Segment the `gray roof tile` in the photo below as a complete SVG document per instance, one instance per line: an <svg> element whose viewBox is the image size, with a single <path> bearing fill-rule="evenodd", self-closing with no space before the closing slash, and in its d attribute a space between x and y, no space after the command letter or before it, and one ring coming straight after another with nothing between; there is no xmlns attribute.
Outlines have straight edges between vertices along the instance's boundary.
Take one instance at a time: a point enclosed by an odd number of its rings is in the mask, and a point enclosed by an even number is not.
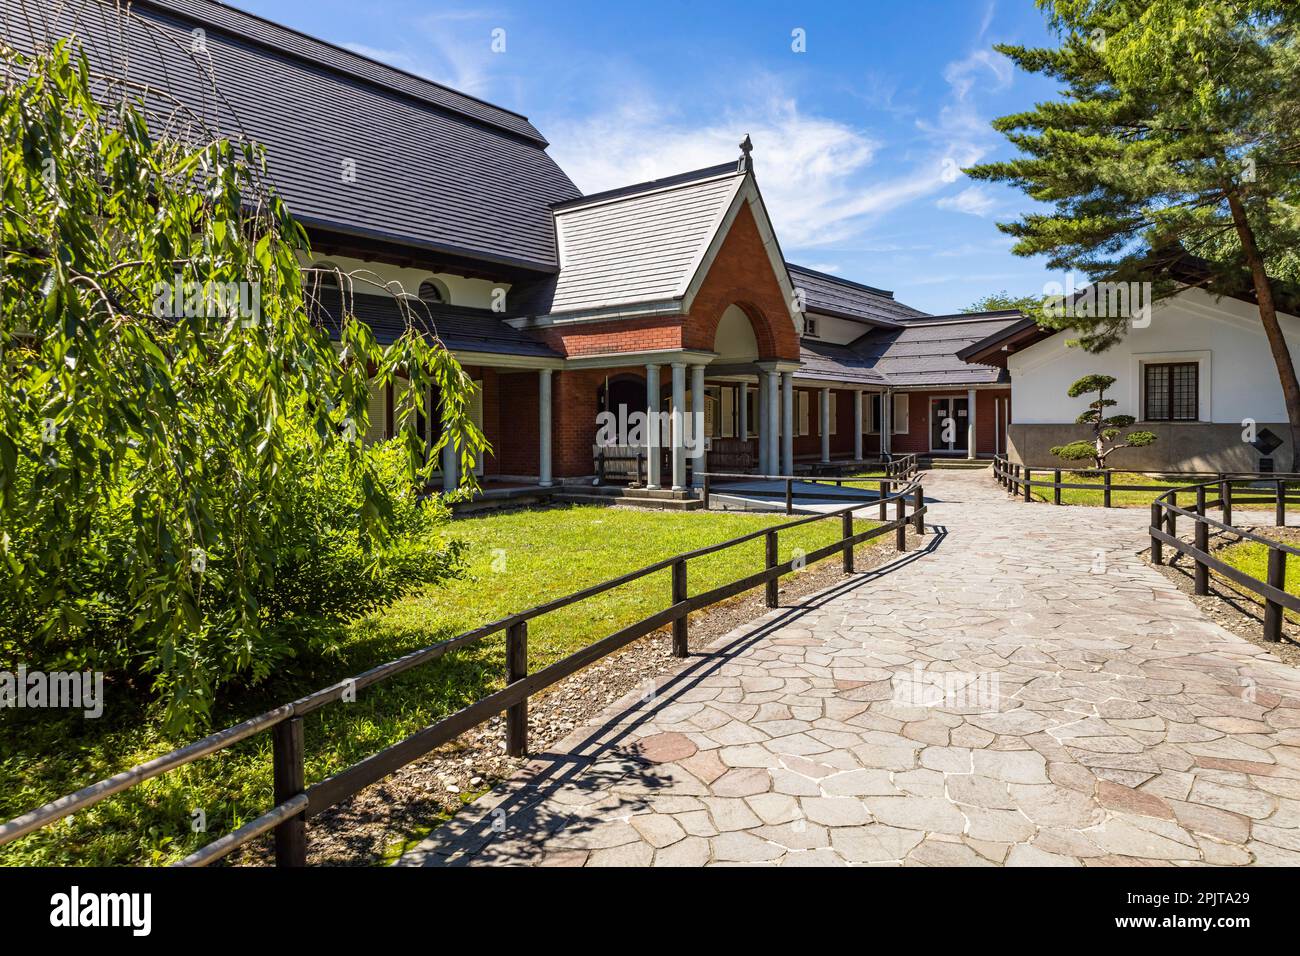
<svg viewBox="0 0 1300 956"><path fill-rule="evenodd" d="M579 191L545 152L545 143L523 118L219 4L199 0L137 1L125 31L120 32L117 8L106 0L75 0L43 7L18 0L0 0L0 34L20 48L31 46L30 22L38 35L59 37L76 29L98 69L166 88L228 136L244 135L267 146L270 177L296 216L310 225L417 246L433 251L549 272L557 267L551 204L579 196ZM219 97L202 77L191 51L191 29L205 29L204 69L210 69ZM344 161L355 163L355 182L344 182ZM129 52L129 70L123 67L122 52Z"/></svg>
<svg viewBox="0 0 1300 956"><path fill-rule="evenodd" d="M803 290L806 311L825 314L878 325L893 325L926 315L927 314L895 300L892 292L878 289L816 271L787 262L787 267L796 290Z"/></svg>
<svg viewBox="0 0 1300 956"><path fill-rule="evenodd" d="M456 352L483 352L524 357L557 358L557 354L541 342L507 324L501 316L491 311L446 305L428 305L417 300L411 303L411 324L425 332L436 334L446 347ZM380 344L391 344L408 329L407 316L392 296L354 294L350 301L354 316L370 326ZM342 317L342 298L336 289L325 288L320 290L314 313L334 334Z"/></svg>

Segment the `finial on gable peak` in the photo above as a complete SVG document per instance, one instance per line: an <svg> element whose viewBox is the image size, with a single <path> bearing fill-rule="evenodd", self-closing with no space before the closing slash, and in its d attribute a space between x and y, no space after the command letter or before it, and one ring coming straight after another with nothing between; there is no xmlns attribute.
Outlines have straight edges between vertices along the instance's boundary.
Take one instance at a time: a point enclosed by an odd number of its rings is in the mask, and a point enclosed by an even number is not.
<svg viewBox="0 0 1300 956"><path fill-rule="evenodd" d="M745 137L740 144L741 156L738 162L738 172L744 172L752 171L753 165L751 156L753 145L750 137L747 133Z"/></svg>

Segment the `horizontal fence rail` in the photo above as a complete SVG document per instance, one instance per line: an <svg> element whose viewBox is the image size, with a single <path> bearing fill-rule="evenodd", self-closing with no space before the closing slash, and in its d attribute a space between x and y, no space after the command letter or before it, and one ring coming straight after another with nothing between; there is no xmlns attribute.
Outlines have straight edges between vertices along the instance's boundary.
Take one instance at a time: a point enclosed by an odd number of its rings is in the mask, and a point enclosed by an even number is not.
<svg viewBox="0 0 1300 956"><path fill-rule="evenodd" d="M647 634L671 626L673 656L688 656L688 615L763 585L768 608L778 607L778 579L803 566L841 553L845 573L854 571L853 547L893 531L896 550L905 551L907 526L922 535L927 508L913 459L910 473L905 463L880 485L880 496L853 502L843 508L812 514L668 558L436 643L280 706L60 798L0 825L0 847L113 795L266 732L271 733L275 804L263 814L178 861L178 866L205 866L269 832L274 834L277 866L307 865L306 821L479 725L504 712L507 753L519 757L527 753L527 705L530 697ZM311 786L306 782L303 717L372 685L504 631L506 638L506 686ZM528 622L541 616L666 569L670 574L669 606L534 672L527 672ZM733 581L691 597L688 590L688 562L763 538L764 567ZM804 525L836 518L841 522L838 539L789 561L779 562L779 534ZM854 513L878 504L880 523L867 531L854 531Z"/></svg>
<svg viewBox="0 0 1300 956"><path fill-rule="evenodd" d="M912 482L919 472L917 455L909 454L890 461L880 462L884 472L884 476L799 476L744 473L702 472L699 476L702 480L701 495L704 507L709 508L713 494L718 493L714 486L719 480L730 483L755 482L777 483L784 486L785 514L792 515L794 511L794 499L802 497L825 497L813 492L807 492L795 489L798 484L817 485L832 485L838 488L876 485L878 490L874 501L881 501L880 517L883 521L886 516L884 502L896 488L902 488Z"/></svg>
<svg viewBox="0 0 1300 956"><path fill-rule="evenodd" d="M1288 498L1300 474L1256 473L1235 473L1168 491L1152 501L1149 531L1153 564L1163 564L1166 546L1194 561L1193 581L1194 593L1204 596L1209 594L1209 574L1213 571L1259 597L1264 605L1263 636L1268 642L1281 641L1284 609L1300 613L1300 599L1286 591L1287 555L1300 556L1300 549L1235 526L1233 522L1233 507L1254 504L1273 504L1275 526L1285 527L1287 504L1300 504L1300 496ZM1212 532L1231 534L1238 540L1258 543L1267 547L1266 580L1261 580L1213 556L1209 540ZM1181 516L1192 521L1192 538L1190 542L1179 537L1178 520ZM1217 520L1206 513L1210 509L1219 509L1222 518ZM1179 500L1194 502L1190 508L1180 506Z"/></svg>
<svg viewBox="0 0 1300 956"><path fill-rule="evenodd" d="M1132 484L1114 483L1111 470L1078 468L1071 469L1053 468L1035 468L1008 461L1007 455L999 455L994 457L994 475L996 480L1014 496L1022 497L1027 501L1032 500L1034 490L1051 489L1053 505L1061 505L1061 490L1084 490L1102 493L1104 507L1113 507L1112 492L1148 492L1153 493L1177 490L1184 486L1170 483ZM1061 480L1064 471L1082 471L1101 472L1102 483L1065 482ZM1051 478L1035 478L1035 474L1050 474Z"/></svg>

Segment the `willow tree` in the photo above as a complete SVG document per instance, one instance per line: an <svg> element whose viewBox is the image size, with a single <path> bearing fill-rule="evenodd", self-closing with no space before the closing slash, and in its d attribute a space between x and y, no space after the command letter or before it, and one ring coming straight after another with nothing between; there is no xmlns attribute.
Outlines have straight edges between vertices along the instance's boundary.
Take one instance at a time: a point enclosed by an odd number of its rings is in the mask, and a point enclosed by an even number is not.
<svg viewBox="0 0 1300 956"><path fill-rule="evenodd" d="M1208 262L1203 284L1216 294L1245 293L1254 300L1272 355L1290 423L1293 454L1300 455L1300 382L1277 316L1279 305L1295 308L1284 280L1300 278L1300 59L1300 5L1291 0L1038 0L1061 40L1057 48L995 47L1024 70L1060 81L1061 97L993 123L1021 152L1015 159L976 166L966 171L976 179L1011 183L1050 208L998 226L1017 240L1013 251L1024 256L1046 255L1050 269L1079 270L1093 280L1155 281L1156 298L1176 293L1181 286L1165 279L1170 262L1190 253ZM1108 315L1044 317L1049 324L1078 330L1076 342L1092 352L1109 348L1125 333L1128 316Z"/></svg>
<svg viewBox="0 0 1300 956"><path fill-rule="evenodd" d="M172 726L188 726L209 707L215 685L240 673L264 674L278 652L265 628L268 597L287 558L288 502L302 500L292 483L343 457L359 488L352 527L366 549L378 556L393 532L394 501L412 495L432 466L416 426L430 385L444 396L442 441L457 440L469 460L485 446L468 413L473 383L445 348L411 324L395 343L381 348L366 325L345 315L332 337L307 307L303 268L308 238L266 181L264 156L254 144L222 137L164 91L96 75L75 42L64 40L32 55L0 46L5 72L0 112L0 262L0 607L34 626L34 633L0 634L4 656L95 664L83 646L96 627L91 615L103 577L124 578L126 627L109 634L115 660L133 662L167 702ZM394 383L403 475L394 480L363 447L370 379Z"/></svg>

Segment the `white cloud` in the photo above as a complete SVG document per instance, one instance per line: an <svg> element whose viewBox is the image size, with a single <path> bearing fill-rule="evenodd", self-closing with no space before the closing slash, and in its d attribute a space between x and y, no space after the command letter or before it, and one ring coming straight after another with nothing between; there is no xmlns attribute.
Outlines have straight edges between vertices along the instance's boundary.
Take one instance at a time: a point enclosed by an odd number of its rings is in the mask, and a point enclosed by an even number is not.
<svg viewBox="0 0 1300 956"><path fill-rule="evenodd" d="M795 99L764 83L748 104L718 109L719 118L702 127L645 94L634 95L606 113L546 124L552 155L584 192L595 192L718 164L737 158L739 141L748 133L753 139L756 173L774 224L786 250L841 243L862 235L875 217L944 189L945 157L962 166L977 161L981 152L960 144L917 162L909 171L888 179L869 179L878 144L869 132L840 121L804 112Z"/></svg>
<svg viewBox="0 0 1300 956"><path fill-rule="evenodd" d="M944 69L944 79L952 88L958 101L964 101L975 87L977 79L987 73L991 75L993 81L987 90L994 92L1007 88L1011 84L1013 76L1013 67L1009 59L990 49L981 48L974 51L963 59L951 62Z"/></svg>
<svg viewBox="0 0 1300 956"><path fill-rule="evenodd" d="M978 186L970 186L955 195L943 197L937 201L936 205L940 208L981 217L986 216L992 211L996 204L994 198Z"/></svg>

